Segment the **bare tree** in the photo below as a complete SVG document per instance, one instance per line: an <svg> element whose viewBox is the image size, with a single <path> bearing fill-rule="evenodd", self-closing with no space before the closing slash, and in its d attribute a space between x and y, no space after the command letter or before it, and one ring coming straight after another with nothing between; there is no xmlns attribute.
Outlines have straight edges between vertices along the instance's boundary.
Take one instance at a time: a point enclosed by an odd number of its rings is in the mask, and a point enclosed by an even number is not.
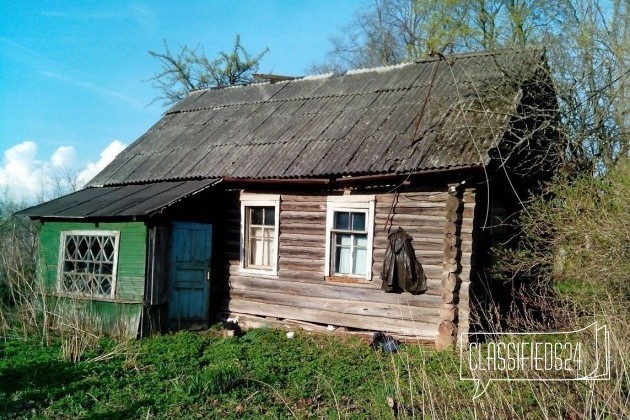
<svg viewBox="0 0 630 420"><path fill-rule="evenodd" d="M161 93L152 101L164 100L164 106L180 101L191 91L213 87L221 87L231 85L246 84L252 82L253 74L258 71L260 61L269 50L268 47L253 57L242 45L240 36L236 35L233 47L230 52L220 51L214 60L208 60L202 47L193 49L183 44L177 54L172 53L166 41L164 41L164 52L149 51L149 54L161 63L161 70L148 80Z"/></svg>

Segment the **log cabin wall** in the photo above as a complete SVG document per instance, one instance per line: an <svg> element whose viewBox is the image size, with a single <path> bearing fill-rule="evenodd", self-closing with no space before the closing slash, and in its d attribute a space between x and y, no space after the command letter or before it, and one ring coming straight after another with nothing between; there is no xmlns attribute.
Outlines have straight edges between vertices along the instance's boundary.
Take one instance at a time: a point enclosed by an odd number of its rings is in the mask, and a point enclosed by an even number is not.
<svg viewBox="0 0 630 420"><path fill-rule="evenodd" d="M229 286L223 296L221 308L223 316L253 316L293 320L373 331L384 331L397 335L433 341L438 335L444 291L443 287L446 203L449 196L445 186L443 191L414 191L375 194L372 281L367 284L345 284L324 280L325 260L327 195L322 193L281 194L279 221L279 260L277 277L245 273L240 268L240 215L238 194L228 195L227 221L225 231L227 240L214 249L224 249L228 272L224 279ZM389 233L396 231L401 226L413 239L412 244L428 278L428 291L420 295L386 293L381 290L382 282L380 278ZM472 227L472 209L468 208L462 211L463 225Z"/></svg>

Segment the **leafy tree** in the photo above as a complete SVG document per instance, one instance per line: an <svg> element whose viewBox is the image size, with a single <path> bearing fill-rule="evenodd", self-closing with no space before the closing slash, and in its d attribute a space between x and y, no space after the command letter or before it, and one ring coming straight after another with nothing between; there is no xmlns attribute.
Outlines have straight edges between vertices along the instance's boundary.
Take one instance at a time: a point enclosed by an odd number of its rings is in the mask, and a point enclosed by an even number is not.
<svg viewBox="0 0 630 420"><path fill-rule="evenodd" d="M169 105L183 99L189 92L200 89L245 84L252 82L253 74L258 71L260 61L269 50L268 47L253 57L242 45L240 36L236 35L233 47L230 52L220 51L214 60L208 60L202 47L192 49L185 45L181 46L179 52L174 54L170 49L166 41L164 41L164 52L149 51L149 54L161 63L161 70L149 79L153 86L160 91L160 95L156 97L153 101L164 100L164 105Z"/></svg>

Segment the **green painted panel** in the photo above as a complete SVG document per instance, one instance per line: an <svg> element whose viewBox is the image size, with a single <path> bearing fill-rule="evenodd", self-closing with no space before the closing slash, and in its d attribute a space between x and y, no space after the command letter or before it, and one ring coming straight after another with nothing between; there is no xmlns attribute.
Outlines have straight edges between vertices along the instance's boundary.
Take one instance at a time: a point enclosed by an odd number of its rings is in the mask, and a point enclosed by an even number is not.
<svg viewBox="0 0 630 420"><path fill-rule="evenodd" d="M104 334L124 337L135 338L139 331L143 307L140 303L127 304L111 302L60 297L50 297L46 299L47 309L55 315L54 320L73 327L98 334Z"/></svg>
<svg viewBox="0 0 630 420"><path fill-rule="evenodd" d="M93 223L46 221L43 225L40 232L40 264L43 283L48 291L52 292L56 290L59 254L61 235L62 231L79 230L110 231L119 231L119 237L117 275L115 293L116 299L121 299L142 302L144 294L145 277L147 229L143 222L101 222L97 225Z"/></svg>

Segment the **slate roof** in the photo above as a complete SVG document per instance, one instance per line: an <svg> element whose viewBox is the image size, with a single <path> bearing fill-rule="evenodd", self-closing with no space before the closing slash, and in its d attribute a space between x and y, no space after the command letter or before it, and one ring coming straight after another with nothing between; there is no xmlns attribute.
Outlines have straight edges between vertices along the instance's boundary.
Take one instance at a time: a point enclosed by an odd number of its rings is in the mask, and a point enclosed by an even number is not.
<svg viewBox="0 0 630 420"><path fill-rule="evenodd" d="M16 214L33 218L43 217L68 219L69 218L121 218L149 216L166 208L185 198L198 193L218 183L220 179L206 179L202 180L165 182L136 185L115 186L96 188L87 188L30 208L21 211Z"/></svg>
<svg viewBox="0 0 630 420"><path fill-rule="evenodd" d="M126 149L108 166L90 182L90 186L117 185L174 180L231 177L252 179L322 177L415 172L432 169L479 166L488 162L488 151L500 141L518 104L520 85L544 64L544 51L540 49L524 49L447 56L447 61L437 57L403 65L347 72L343 74L311 77L281 82L196 91L174 106L147 132ZM415 130L420 113L423 118Z"/></svg>

